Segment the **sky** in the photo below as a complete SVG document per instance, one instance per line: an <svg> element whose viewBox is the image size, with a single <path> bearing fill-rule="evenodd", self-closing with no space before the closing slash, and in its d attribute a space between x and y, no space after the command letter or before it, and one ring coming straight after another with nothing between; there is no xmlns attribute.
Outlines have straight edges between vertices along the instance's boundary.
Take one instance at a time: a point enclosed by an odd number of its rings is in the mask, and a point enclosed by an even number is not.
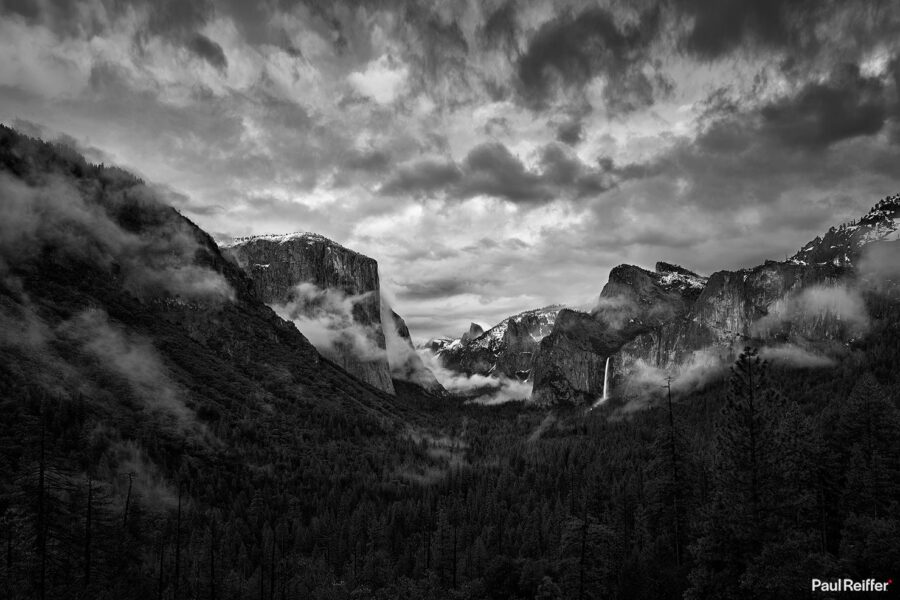
<svg viewBox="0 0 900 600"><path fill-rule="evenodd" d="M366 1L318 0L0 0L0 121L25 133L70 144L93 161L122 166L157 186L164 198L219 240L250 234L314 231L378 260L384 294L419 340L442 334L460 335L472 321L491 326L509 314L554 303L590 307L614 266L627 262L650 268L660 259L706 274L787 257L828 227L861 216L879 199L900 190L900 4L887 0L655 0L620 2L505 0Z"/></svg>

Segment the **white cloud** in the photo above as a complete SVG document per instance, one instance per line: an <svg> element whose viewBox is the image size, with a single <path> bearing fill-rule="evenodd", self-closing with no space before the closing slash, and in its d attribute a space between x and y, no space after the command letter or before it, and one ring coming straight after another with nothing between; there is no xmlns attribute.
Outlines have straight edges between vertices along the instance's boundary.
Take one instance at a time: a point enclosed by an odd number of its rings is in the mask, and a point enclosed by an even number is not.
<svg viewBox="0 0 900 600"><path fill-rule="evenodd" d="M402 91L408 76L408 70L406 66L387 55L383 55L368 64L364 70L351 73L348 77L348 82L361 94L372 99L379 104L389 104L395 101Z"/></svg>

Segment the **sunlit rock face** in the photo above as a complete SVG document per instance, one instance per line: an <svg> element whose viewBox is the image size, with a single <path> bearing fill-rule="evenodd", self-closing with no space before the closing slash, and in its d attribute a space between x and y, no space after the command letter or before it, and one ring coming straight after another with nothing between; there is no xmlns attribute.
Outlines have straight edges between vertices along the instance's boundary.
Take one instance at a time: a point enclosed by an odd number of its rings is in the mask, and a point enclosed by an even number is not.
<svg viewBox="0 0 900 600"><path fill-rule="evenodd" d="M320 235L309 233L296 234L240 238L225 246L227 251L252 279L258 295L284 316L295 320L303 332L304 324L321 335L306 332L322 354L359 379L389 393L394 391L381 316L381 300L377 261L348 249ZM337 296L327 296L328 291ZM303 286L310 283L314 288Z"/></svg>

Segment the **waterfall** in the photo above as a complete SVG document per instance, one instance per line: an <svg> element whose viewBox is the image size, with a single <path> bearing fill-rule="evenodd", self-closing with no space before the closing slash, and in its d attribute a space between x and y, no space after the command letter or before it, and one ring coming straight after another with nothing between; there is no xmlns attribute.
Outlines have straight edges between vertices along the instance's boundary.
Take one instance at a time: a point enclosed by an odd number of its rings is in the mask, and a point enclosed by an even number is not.
<svg viewBox="0 0 900 600"><path fill-rule="evenodd" d="M586 411L585 415L608 400L609 384L609 367L610 357L607 357L605 365L603 389L602 396L595 401Z"/></svg>
<svg viewBox="0 0 900 600"><path fill-rule="evenodd" d="M610 357L607 357L605 365L604 379L602 401L605 402L609 397L609 367Z"/></svg>

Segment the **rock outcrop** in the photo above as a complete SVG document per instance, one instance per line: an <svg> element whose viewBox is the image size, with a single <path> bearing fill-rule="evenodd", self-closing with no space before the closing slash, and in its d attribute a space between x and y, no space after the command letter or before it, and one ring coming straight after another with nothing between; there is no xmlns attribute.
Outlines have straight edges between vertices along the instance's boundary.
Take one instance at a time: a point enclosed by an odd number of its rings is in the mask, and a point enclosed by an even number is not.
<svg viewBox="0 0 900 600"><path fill-rule="evenodd" d="M551 404L559 402L581 404L595 400L602 395L607 358L614 357L630 342L632 352L661 355L670 353L676 341L668 339L684 328L686 316L695 303L706 283L706 279L683 268L659 262L654 272L630 265L620 265L612 270L608 282L602 291L597 306L589 313L562 310L551 333L541 343L535 363L533 399L542 404Z"/></svg>
<svg viewBox="0 0 900 600"><path fill-rule="evenodd" d="M550 333L561 306L554 305L517 314L507 318L486 331L474 322L459 339L441 338L430 340L424 347L434 353L446 368L469 375L501 375L513 379L526 380L531 378L535 354L542 339Z"/></svg>
<svg viewBox="0 0 900 600"><path fill-rule="evenodd" d="M312 232L240 238L222 246L250 277L258 295L284 317L312 330L309 334L321 353L358 378L389 393L394 391L392 379L399 379L417 384L432 393L440 395L446 393L415 351L406 323L381 298L377 261Z"/></svg>
<svg viewBox="0 0 900 600"><path fill-rule="evenodd" d="M446 391L433 374L426 366L416 350L411 337L410 332L404 320L383 302L382 307L382 320L392 378L415 383L434 395L445 395Z"/></svg>
<svg viewBox="0 0 900 600"><path fill-rule="evenodd" d="M622 345L614 330L587 313L565 309L558 314L552 333L541 341L539 351L534 361L534 379L532 399L541 404L567 403L572 404L591 404L602 395L604 380L604 366L607 358Z"/></svg>
<svg viewBox="0 0 900 600"><path fill-rule="evenodd" d="M295 233L286 235L257 236L237 239L223 246L251 278L258 296L284 317L294 320L303 332L304 322L318 334L307 333L324 356L361 380L389 393L394 391L381 316L381 302L377 261L346 248L320 235L311 233Z"/></svg>
<svg viewBox="0 0 900 600"><path fill-rule="evenodd" d="M654 272L624 264L613 269L596 308L590 314L560 315L552 333L543 340L535 363L533 399L546 405L560 402L583 403L601 395L606 357L611 357L612 370L620 380L627 377L638 367L673 368L690 360L697 352L711 350L727 361L744 343L801 343L849 340L865 332L865 318L854 314L863 299L852 287L858 266L865 260L869 247L900 239L900 195L883 199L862 219L833 229L805 245L797 254L785 261L768 261L756 267L734 271L718 271L706 279L681 267L658 262Z"/></svg>

